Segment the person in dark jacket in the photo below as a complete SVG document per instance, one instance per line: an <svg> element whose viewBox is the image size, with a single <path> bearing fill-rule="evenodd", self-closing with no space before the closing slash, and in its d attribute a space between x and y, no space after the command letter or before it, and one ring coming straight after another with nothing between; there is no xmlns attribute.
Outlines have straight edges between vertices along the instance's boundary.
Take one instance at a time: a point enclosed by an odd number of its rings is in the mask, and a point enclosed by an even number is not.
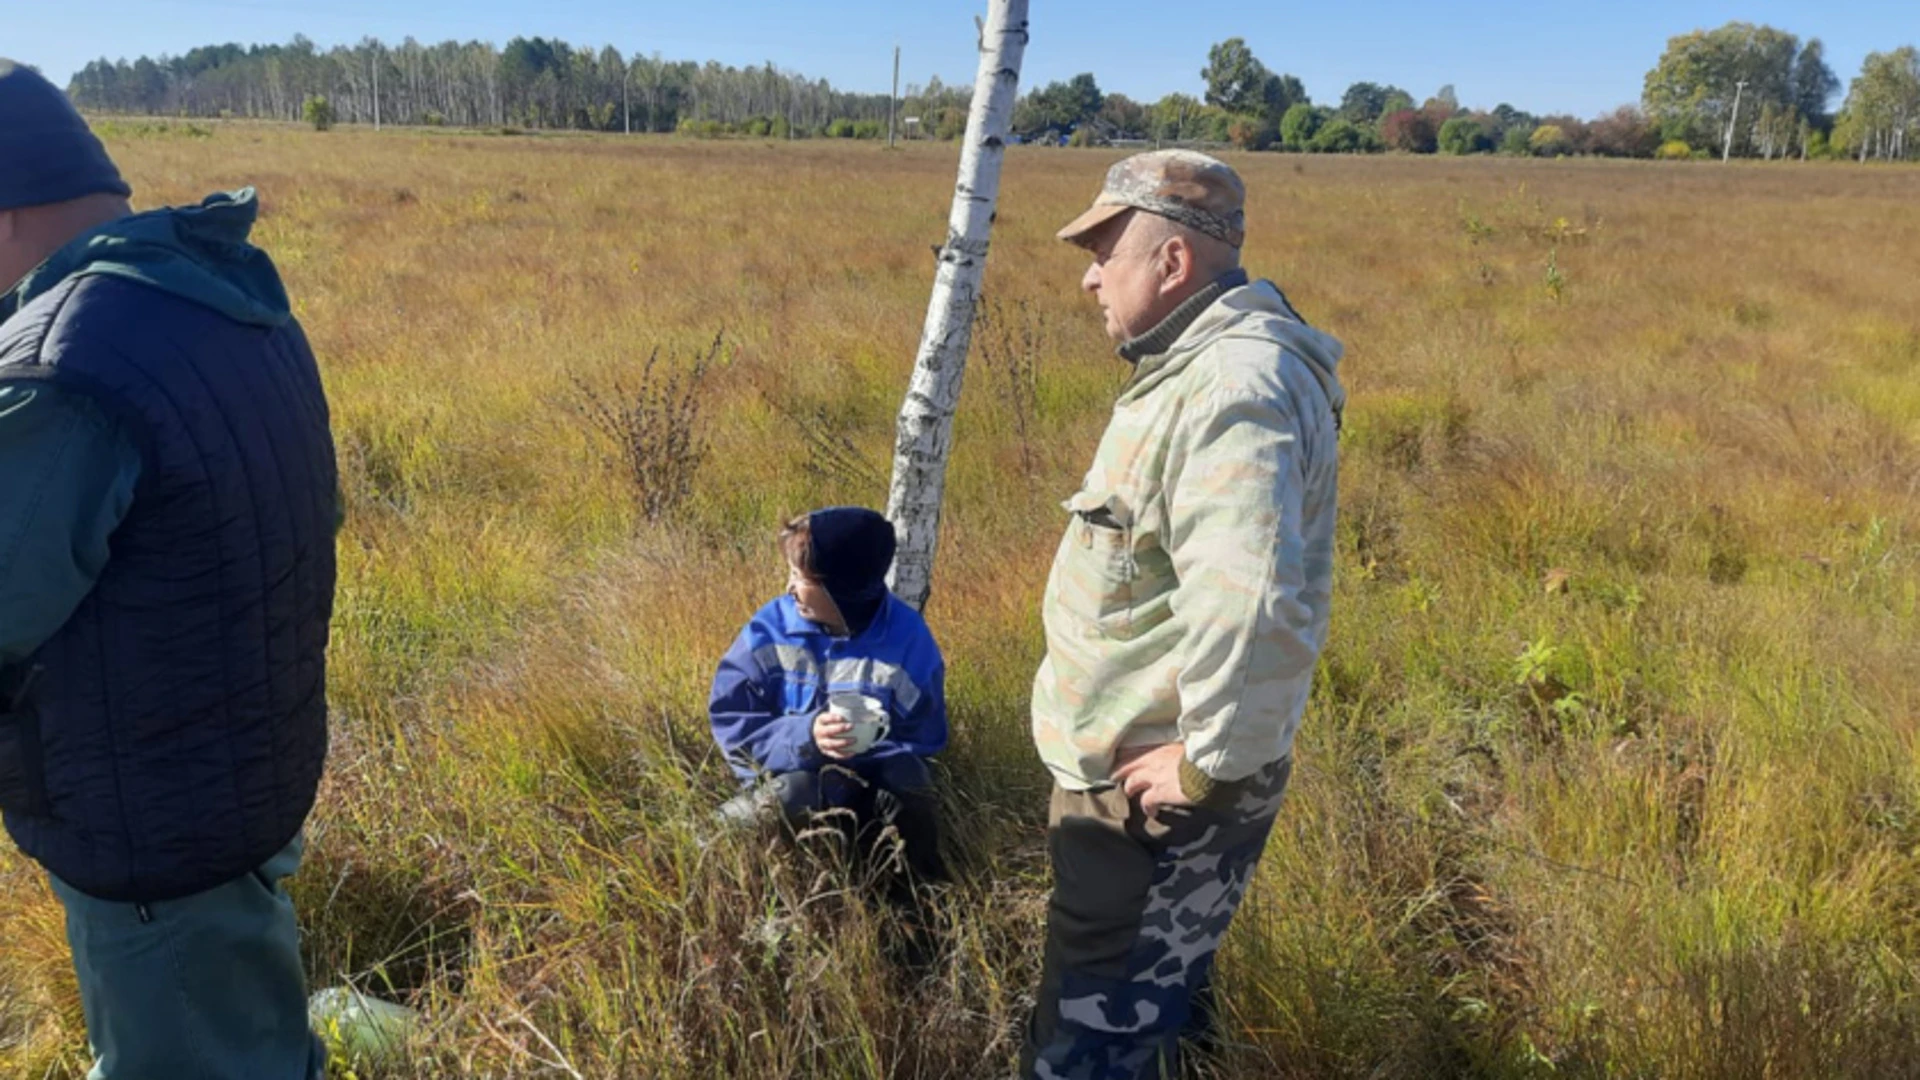
<svg viewBox="0 0 1920 1080"><path fill-rule="evenodd" d="M259 208L251 190L210 197L197 207L132 213L129 186L65 96L32 70L0 59L0 288L0 417L0 811L15 845L47 871L63 908L98 1078L109 1080L298 1080L322 1075L326 1055L310 1032L294 909L280 882L294 871L327 753L325 658L335 582L334 542L342 511L328 413L315 361L269 257L246 241Z"/></svg>
<svg viewBox="0 0 1920 1080"><path fill-rule="evenodd" d="M937 800L926 760L946 747L948 733L942 653L920 614L890 593L885 582L897 547L894 528L881 514L865 509L839 506L793 519L781 532L780 543L789 565L789 589L754 615L719 664L708 708L714 737L746 790L722 807L721 818L742 825L775 815L796 826L823 809L848 809L859 821L890 820L900 833L909 867L923 880L942 880L947 875L939 851Z"/></svg>

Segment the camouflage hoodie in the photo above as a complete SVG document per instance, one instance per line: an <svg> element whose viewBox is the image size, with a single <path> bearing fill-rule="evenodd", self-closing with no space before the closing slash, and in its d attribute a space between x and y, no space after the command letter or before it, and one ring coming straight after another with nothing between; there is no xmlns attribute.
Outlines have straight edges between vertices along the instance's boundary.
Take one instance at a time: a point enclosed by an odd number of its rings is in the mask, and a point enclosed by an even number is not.
<svg viewBox="0 0 1920 1080"><path fill-rule="evenodd" d="M1305 325L1272 283L1259 281L1231 288L1210 305L1162 352L1140 357L1080 491L1064 504L1070 518L1049 579L1042 609L1049 652L1036 678L1032 723L1039 754L1064 788L1083 790L1108 784L1115 753L1123 747L1184 741L1187 760L1181 778L1191 798L1249 775L1289 754L1328 628L1336 493L1338 412L1345 398L1334 372L1343 349L1336 340Z"/></svg>

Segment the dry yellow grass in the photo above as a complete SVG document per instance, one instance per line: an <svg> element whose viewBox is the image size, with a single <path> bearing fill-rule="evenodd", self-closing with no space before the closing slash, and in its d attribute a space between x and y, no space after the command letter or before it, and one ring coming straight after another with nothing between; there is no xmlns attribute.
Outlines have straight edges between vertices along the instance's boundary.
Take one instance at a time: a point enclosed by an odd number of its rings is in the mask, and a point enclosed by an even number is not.
<svg viewBox="0 0 1920 1080"><path fill-rule="evenodd" d="M706 813L727 787L701 715L711 663L750 610L781 584L770 535L785 514L830 501L877 502L954 175L952 148L310 132L232 124L203 139L119 132L111 145L148 206L251 182L268 207L258 239L278 257L327 374L350 500L334 656L335 754L297 889L316 986L345 980L428 1009L434 1029L396 1076L972 1077L1006 1075L1035 969L1044 898L1043 777L1025 739L1025 693L1040 648L1036 604L1060 517L1122 376L1076 283L1083 264L1049 235L1094 192L1112 153L1026 150L1011 155L987 283L1002 315L969 374L932 619L953 667L955 742L945 773L968 880L943 901L944 960L917 984L884 963L881 928L821 851L776 858L754 846L703 845ZM1223 961L1232 1048L1208 1068L1218 1077L1783 1077L1920 1075L1911 1048L1920 1024L1920 481L1920 170L1239 156L1251 193L1249 263L1349 346L1342 540L1333 640L1303 733L1295 788ZM573 409L573 382L631 376L654 346L686 359L722 330L732 350L707 385L712 452L693 500L664 525L645 524ZM0 851L0 1073L78 1077L86 1056L56 906L11 848ZM1009 354L1038 368L1026 439ZM807 428L843 433L866 464L810 450Z"/></svg>

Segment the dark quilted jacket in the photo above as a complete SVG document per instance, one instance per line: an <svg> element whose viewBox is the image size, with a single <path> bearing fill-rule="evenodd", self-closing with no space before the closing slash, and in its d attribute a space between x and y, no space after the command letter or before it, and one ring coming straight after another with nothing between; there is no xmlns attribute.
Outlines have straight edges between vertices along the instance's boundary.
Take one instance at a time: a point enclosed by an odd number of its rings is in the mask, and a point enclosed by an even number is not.
<svg viewBox="0 0 1920 1080"><path fill-rule="evenodd" d="M272 326L240 322L202 304L119 276L72 276L38 295L0 326L0 382L43 379L88 396L137 440L142 470L130 511L113 536L106 570L72 618L26 665L36 674L19 715L34 729L33 799L7 809L5 824L21 849L78 890L106 900L159 901L203 891L255 869L294 837L312 807L326 755L325 657L334 588L338 485L328 412L314 358L299 325L289 317Z"/></svg>

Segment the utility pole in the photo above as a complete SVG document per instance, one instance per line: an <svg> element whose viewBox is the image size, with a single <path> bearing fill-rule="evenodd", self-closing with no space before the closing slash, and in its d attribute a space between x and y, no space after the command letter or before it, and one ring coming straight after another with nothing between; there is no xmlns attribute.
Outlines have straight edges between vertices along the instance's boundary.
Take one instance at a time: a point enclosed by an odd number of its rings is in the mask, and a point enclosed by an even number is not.
<svg viewBox="0 0 1920 1080"><path fill-rule="evenodd" d="M896 104L899 94L900 47L896 45L894 58L892 91L889 102L888 137L888 149L893 149L895 145L895 122Z"/></svg>
<svg viewBox="0 0 1920 1080"><path fill-rule="evenodd" d="M370 51L372 75L372 90L374 127L376 131L380 130L381 122L379 84L379 49L376 47Z"/></svg>
<svg viewBox="0 0 1920 1080"><path fill-rule="evenodd" d="M935 281L910 386L899 417L888 512L899 538L899 549L890 582L893 591L914 608L923 609L930 592L952 431L983 274L1023 55L1028 39L1028 0L989 0L987 21L979 28L980 59L944 245L939 249Z"/></svg>
<svg viewBox="0 0 1920 1080"><path fill-rule="evenodd" d="M623 59L623 121L625 134L631 135L630 92L631 62Z"/></svg>
<svg viewBox="0 0 1920 1080"><path fill-rule="evenodd" d="M1736 85L1736 97L1726 133L1723 154L1723 164L1730 161L1731 145L1737 124L1741 99L1747 80L1739 80Z"/></svg>

